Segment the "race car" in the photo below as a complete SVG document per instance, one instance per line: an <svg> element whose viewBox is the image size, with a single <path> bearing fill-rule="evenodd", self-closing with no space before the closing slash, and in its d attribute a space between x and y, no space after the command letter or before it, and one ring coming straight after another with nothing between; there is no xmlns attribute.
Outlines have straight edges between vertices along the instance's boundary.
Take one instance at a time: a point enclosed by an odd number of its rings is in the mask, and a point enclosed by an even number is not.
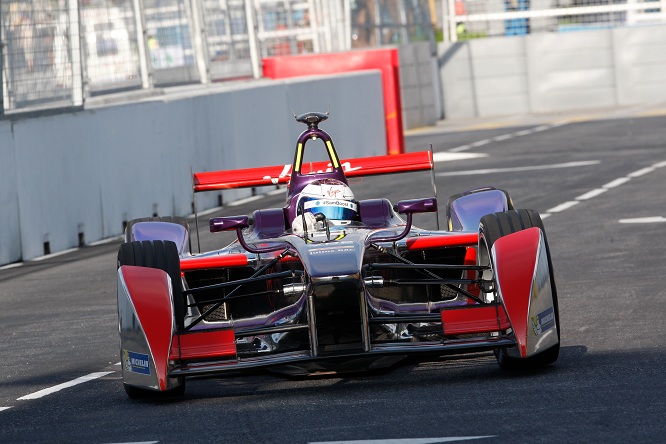
<svg viewBox="0 0 666 444"><path fill-rule="evenodd" d="M265 369L299 375L387 368L407 357L421 357L425 360L444 355L494 351L500 368L524 370L556 362L560 346L559 315L554 273L543 223L537 211L514 208L508 192L490 187L471 190L450 197L446 206L446 230L424 230L413 225L413 215L439 211L436 197L397 201L396 206L384 198L356 200L347 180L352 177L434 170L431 151L340 160L329 134L319 127L329 114L312 112L294 117L308 127L298 137L293 164L193 174L193 192L286 184L286 202L282 208L257 209L253 214L209 219L211 233L234 232L236 240L220 250L193 253L188 222L182 217L153 217L129 221L118 255L117 292L123 386L130 397L183 394L186 377L243 373L251 369ZM327 160L310 164L303 161L307 142L322 141Z"/></svg>

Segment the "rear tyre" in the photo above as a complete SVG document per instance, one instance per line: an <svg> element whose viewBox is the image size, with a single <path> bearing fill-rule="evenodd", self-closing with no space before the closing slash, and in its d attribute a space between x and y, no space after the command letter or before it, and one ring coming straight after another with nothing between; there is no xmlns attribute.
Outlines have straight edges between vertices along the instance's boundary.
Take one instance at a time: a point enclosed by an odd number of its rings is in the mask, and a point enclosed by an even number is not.
<svg viewBox="0 0 666 444"><path fill-rule="evenodd" d="M154 241L134 241L121 244L118 254L117 263L118 268L124 265L129 265L160 269L166 272L171 279L175 319L178 331L182 330L184 326L185 305L183 295L183 290L181 278L180 261L177 248L175 243L170 241L152 240Z"/></svg>
<svg viewBox="0 0 666 444"><path fill-rule="evenodd" d="M560 347L560 326L557 293L551 258L548 242L542 220L538 213L533 210L520 209L490 214L481 218L479 232L479 264L490 266L491 270L484 272L482 278L487 279L492 278L493 272L489 253L496 240L502 237L528 228L537 227L543 231L548 263L558 339L558 343L550 348L528 358L518 358L508 355L506 349L495 350L495 354L500 367L507 370L521 370L549 365L558 359ZM486 294L486 301L491 299L490 294Z"/></svg>

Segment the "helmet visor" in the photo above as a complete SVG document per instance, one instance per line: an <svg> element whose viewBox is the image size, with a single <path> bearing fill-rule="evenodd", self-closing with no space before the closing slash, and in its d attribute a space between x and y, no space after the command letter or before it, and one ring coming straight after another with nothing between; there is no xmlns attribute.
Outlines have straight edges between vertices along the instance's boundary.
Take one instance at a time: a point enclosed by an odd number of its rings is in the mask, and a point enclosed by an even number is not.
<svg viewBox="0 0 666 444"><path fill-rule="evenodd" d="M307 198L306 196L303 206L304 211L314 214L321 213L325 215L328 220L356 220L357 216L358 205L354 202L340 199L327 199Z"/></svg>

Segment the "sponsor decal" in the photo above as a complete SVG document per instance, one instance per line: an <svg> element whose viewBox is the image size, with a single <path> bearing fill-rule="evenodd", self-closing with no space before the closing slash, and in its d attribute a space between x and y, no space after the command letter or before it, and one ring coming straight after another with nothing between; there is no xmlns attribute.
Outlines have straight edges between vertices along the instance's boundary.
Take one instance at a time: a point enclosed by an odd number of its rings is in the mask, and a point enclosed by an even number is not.
<svg viewBox="0 0 666 444"><path fill-rule="evenodd" d="M333 254L340 253L353 252L356 250L352 247L344 247L342 248L323 248L310 250L309 253L310 255L327 254Z"/></svg>
<svg viewBox="0 0 666 444"><path fill-rule="evenodd" d="M150 375L149 355L145 354L134 352L123 349L122 354L124 369L131 372L138 373L146 375Z"/></svg>
<svg viewBox="0 0 666 444"><path fill-rule="evenodd" d="M332 199L320 199L316 200L308 201L304 203L304 209L309 209L316 208L324 206L328 207L329 206L339 207L352 210L357 212L357 205L353 202L348 201L344 200Z"/></svg>
<svg viewBox="0 0 666 444"><path fill-rule="evenodd" d="M554 309L555 308L551 307L536 315L531 317L532 323L532 328L535 336L539 336L543 333L551 328L555 325Z"/></svg>

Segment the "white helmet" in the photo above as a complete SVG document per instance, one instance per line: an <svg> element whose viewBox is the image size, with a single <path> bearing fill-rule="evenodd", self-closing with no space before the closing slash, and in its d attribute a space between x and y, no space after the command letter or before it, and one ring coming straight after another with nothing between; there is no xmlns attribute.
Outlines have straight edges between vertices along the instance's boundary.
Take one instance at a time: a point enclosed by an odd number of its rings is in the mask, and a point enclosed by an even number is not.
<svg viewBox="0 0 666 444"><path fill-rule="evenodd" d="M325 179L323 180L317 180L309 184L302 190L298 199L296 214L300 217L301 213L310 213L314 215L321 213L330 221L351 221L359 219L358 212L358 205L350 188L344 183L335 179Z"/></svg>

